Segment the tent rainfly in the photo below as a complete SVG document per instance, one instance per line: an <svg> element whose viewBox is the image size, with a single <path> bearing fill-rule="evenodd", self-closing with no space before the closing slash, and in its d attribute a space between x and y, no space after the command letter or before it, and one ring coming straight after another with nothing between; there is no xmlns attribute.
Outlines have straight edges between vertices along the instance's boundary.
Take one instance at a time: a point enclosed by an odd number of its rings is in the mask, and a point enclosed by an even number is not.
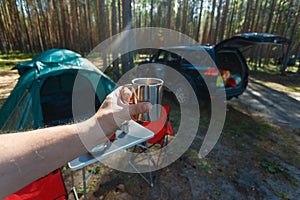
<svg viewBox="0 0 300 200"><path fill-rule="evenodd" d="M86 118L93 115L97 110L107 95L115 89L116 85L109 77L104 74L85 58L78 54L69 50L63 49L52 49L42 53L28 62L24 62L20 63L13 68L18 70L20 77L17 84L6 101L3 105L0 111L0 128L3 132L24 130L29 129L35 129L47 126L52 126ZM80 108L74 113L74 108Z"/></svg>

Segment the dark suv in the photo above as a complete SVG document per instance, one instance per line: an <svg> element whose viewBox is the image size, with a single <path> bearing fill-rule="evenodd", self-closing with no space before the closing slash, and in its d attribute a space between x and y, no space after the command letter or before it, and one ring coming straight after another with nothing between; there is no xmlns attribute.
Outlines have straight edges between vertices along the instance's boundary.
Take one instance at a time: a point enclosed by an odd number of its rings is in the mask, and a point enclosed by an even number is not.
<svg viewBox="0 0 300 200"><path fill-rule="evenodd" d="M162 66L166 65L174 69L179 72L188 80L198 97L203 98L208 98L217 97L218 93L218 90L224 86L227 99L240 96L245 90L248 83L249 69L245 59L241 51L242 48L257 44L269 44L278 45L287 44L289 40L280 36L269 34L246 33L235 36L229 39L225 40L214 46L203 45L187 46L176 46L161 48L150 58L149 57L145 63L158 63ZM180 103L187 103L190 99L190 94L186 93L185 85L177 82L174 80L176 90L174 92L177 98ZM158 77L164 78L164 76L168 76L162 72L158 72ZM208 93L208 83L212 92Z"/></svg>

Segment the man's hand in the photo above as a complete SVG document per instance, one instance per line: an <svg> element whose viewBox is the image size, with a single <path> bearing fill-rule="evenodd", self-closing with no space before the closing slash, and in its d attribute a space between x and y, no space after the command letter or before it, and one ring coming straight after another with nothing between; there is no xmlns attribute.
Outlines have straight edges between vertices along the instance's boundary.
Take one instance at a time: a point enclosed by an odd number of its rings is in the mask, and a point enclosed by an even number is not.
<svg viewBox="0 0 300 200"><path fill-rule="evenodd" d="M151 105L149 102L145 102L134 104L129 104L132 93L127 87L121 86L108 95L98 111L95 115L104 132L108 135L109 134L113 134L116 130L125 120L129 120L133 117L138 114L147 112L151 109Z"/></svg>

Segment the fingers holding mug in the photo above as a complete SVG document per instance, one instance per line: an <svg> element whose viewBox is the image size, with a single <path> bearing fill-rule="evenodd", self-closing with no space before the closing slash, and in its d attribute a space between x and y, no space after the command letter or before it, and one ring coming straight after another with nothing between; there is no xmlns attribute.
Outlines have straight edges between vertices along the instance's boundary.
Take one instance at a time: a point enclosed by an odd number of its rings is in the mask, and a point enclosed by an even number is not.
<svg viewBox="0 0 300 200"><path fill-rule="evenodd" d="M121 90L121 101L122 99L123 103L128 104L130 103L130 100L132 96L132 92L131 91L127 86L123 86Z"/></svg>
<svg viewBox="0 0 300 200"><path fill-rule="evenodd" d="M126 97L122 100L128 104L137 104L137 102L135 90L132 84L127 84L123 86L123 92L127 94L123 95Z"/></svg>

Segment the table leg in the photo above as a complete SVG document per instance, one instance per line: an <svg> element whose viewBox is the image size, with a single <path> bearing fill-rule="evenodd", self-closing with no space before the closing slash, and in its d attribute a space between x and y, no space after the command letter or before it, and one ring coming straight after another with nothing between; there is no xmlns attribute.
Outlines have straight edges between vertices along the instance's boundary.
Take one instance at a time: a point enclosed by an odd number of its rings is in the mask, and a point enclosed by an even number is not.
<svg viewBox="0 0 300 200"><path fill-rule="evenodd" d="M83 190L84 200L86 200L87 199L86 194L86 182L85 171L85 167L82 168L83 183Z"/></svg>
<svg viewBox="0 0 300 200"><path fill-rule="evenodd" d="M150 186L153 187L154 186L152 176L152 171L150 161L151 157L149 153L148 144L148 143L147 141L145 145L146 147L147 158L148 162L149 172Z"/></svg>
<svg viewBox="0 0 300 200"><path fill-rule="evenodd" d="M146 178L139 170L134 164L132 161L133 154L130 159L129 156L128 154L128 161L131 166L132 168L133 166L133 169L137 171L140 176L152 187L154 186L154 185L152 177L152 171L150 161L151 157L149 152L148 149L148 143L147 141L145 145L139 144L138 146L142 147L142 148L146 149L147 158L148 162L149 174L149 179Z"/></svg>

